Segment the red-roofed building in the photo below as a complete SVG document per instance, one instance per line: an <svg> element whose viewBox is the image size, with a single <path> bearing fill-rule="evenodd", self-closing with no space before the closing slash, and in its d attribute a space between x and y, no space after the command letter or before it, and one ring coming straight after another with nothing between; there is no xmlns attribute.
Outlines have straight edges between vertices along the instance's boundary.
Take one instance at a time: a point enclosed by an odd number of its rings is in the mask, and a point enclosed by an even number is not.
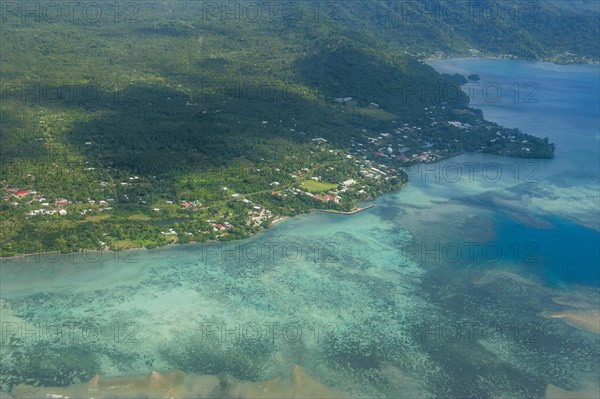
<svg viewBox="0 0 600 399"><path fill-rule="evenodd" d="M58 206L64 206L68 205L68 200L63 198L58 198L57 200L56 198L55 204Z"/></svg>
<svg viewBox="0 0 600 399"><path fill-rule="evenodd" d="M217 224L216 227L220 230L225 230L226 228L221 224Z"/></svg>
<svg viewBox="0 0 600 399"><path fill-rule="evenodd" d="M183 201L181 205L185 208L187 208L191 206L191 203L187 202L188 201Z"/></svg>
<svg viewBox="0 0 600 399"><path fill-rule="evenodd" d="M30 190L20 190L15 192L15 195L18 196L22 197L29 194L30 192Z"/></svg>
<svg viewBox="0 0 600 399"><path fill-rule="evenodd" d="M331 195L326 195L325 198L328 201L333 201L335 203L339 203L340 197L335 196Z"/></svg>

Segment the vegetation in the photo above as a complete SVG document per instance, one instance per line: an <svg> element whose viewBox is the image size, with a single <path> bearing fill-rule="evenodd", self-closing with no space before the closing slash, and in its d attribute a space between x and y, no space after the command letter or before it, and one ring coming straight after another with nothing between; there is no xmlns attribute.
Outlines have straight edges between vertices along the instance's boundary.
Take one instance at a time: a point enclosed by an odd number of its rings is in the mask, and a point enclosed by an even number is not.
<svg viewBox="0 0 600 399"><path fill-rule="evenodd" d="M352 1L352 7L339 7L336 11L337 19L358 30L399 45L408 52L419 57L472 56L488 56L549 61L561 63L600 62L600 45L597 39L600 35L600 6L596 0L565 1L561 0L481 0L466 2L457 2L453 0L425 0L414 2L387 0Z"/></svg>
<svg viewBox="0 0 600 399"><path fill-rule="evenodd" d="M312 193L322 193L337 189L337 184L332 184L315 181L309 180L307 180L302 183L300 187Z"/></svg>
<svg viewBox="0 0 600 399"><path fill-rule="evenodd" d="M145 2L121 4L97 2L104 16L93 22L79 12L57 21L43 16L22 18L15 9L3 15L1 65L0 200L0 249L3 256L49 251L71 252L85 249L163 246L169 243L243 238L262 230L279 217L321 209L351 210L355 203L401 187L407 178L401 167L418 162L432 162L467 150L521 157L553 158L555 146L547 141L485 121L480 111L469 108L469 98L459 89L466 78L440 74L413 56L439 49L457 55L467 45L494 51L488 38L501 32L521 44L511 24L474 33L483 26L459 27L449 36L443 24L432 29L419 29L399 23L393 25L404 33L401 40L392 39L374 14L383 12L393 19L397 1L343 2L316 10L314 2L299 2L295 17L280 11L250 21L241 1L237 19L190 1ZM566 34L570 13L548 40L540 38L549 31L538 26L530 31L532 56L550 54L567 47L588 58L598 45ZM598 30L586 14L577 14L586 28L577 30L592 34ZM518 50L516 56L529 56Z"/></svg>

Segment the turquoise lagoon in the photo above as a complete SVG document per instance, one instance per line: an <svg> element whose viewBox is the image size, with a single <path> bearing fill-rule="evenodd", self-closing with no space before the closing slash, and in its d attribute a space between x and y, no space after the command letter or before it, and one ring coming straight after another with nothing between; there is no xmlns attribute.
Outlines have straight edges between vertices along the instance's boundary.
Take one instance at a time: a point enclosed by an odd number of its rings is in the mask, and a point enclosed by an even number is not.
<svg viewBox="0 0 600 399"><path fill-rule="evenodd" d="M354 397L425 398L520 398L543 397L549 384L571 391L598 392L598 334L546 315L563 311L592 312L598 308L599 172L599 66L569 66L500 60L467 59L438 61L431 64L441 72L481 75L480 85L496 82L506 94L495 103L474 96L473 105L482 108L487 118L549 139L557 144L557 159L544 161L515 159L468 153L428 168L410 168L411 181L401 191L378 198L373 209L351 216L316 213L293 218L249 240L224 244L198 244L146 251L67 257L34 257L2 263L0 272L2 339L0 369L0 389L9 391L18 383L53 387L88 380L96 373L109 376L146 374L154 370L178 370L199 374L229 373L243 380L261 380L288 375L296 364L323 384L344 390ZM535 103L514 102L513 83L534 83L539 88Z"/></svg>

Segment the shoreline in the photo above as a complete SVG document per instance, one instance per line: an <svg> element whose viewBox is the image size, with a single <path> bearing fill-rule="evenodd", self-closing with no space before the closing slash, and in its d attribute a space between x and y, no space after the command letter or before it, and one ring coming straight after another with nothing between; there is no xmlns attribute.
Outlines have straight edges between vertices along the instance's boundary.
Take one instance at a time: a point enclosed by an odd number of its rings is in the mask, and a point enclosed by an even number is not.
<svg viewBox="0 0 600 399"><path fill-rule="evenodd" d="M270 223L269 228L270 228L282 222L290 219L290 216L281 216L276 218Z"/></svg>
<svg viewBox="0 0 600 399"><path fill-rule="evenodd" d="M569 62L558 62L554 61L550 58L534 59L529 59L518 57L504 57L497 55L447 55L443 57L428 56L430 57L421 58L414 56L415 58L419 59L423 62L428 64L433 61L454 60L482 59L487 60L508 60L526 62L530 62L547 63L557 65L600 65L600 60L590 60L587 62L582 62L580 60Z"/></svg>
<svg viewBox="0 0 600 399"><path fill-rule="evenodd" d="M82 256L87 253L116 254L121 252L126 253L129 251L134 251L136 252L140 250L149 251L149 248L141 246L141 247L118 248L114 249L110 247L95 250L91 249L87 249L76 252L61 252L51 251L16 255L12 256L0 257L0 265L9 261L14 261L21 260L21 262L26 263L28 258L39 257L51 255L58 260L65 256L71 257ZM376 207L372 204L364 207L356 208L348 212L332 210L314 209L305 214L311 213L317 211L327 213L331 213L345 215L352 215ZM151 249L153 250L161 250L183 245L191 245L209 243L231 242L229 241L207 240L205 241L192 241L184 244L172 243L162 246ZM280 223L293 218L293 216L279 216L270 223L269 227L247 237L238 240L242 240L255 237Z"/></svg>
<svg viewBox="0 0 600 399"><path fill-rule="evenodd" d="M363 207L356 208L351 211L343 211L331 210L319 209L315 209L315 211L326 213L331 213L343 215L353 215L375 207L373 204Z"/></svg>

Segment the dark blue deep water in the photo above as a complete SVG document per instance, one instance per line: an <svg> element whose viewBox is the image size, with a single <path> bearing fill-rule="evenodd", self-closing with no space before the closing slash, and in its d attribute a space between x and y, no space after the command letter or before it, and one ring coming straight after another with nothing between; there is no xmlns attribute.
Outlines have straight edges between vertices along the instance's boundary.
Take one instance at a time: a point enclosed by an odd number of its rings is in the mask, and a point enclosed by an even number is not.
<svg viewBox="0 0 600 399"><path fill-rule="evenodd" d="M540 275L550 282L559 285L574 283L600 287L600 256L599 252L600 236L598 232L594 230L563 219L555 218L548 220L552 226L548 228L535 228L512 222L508 219L499 217L496 221L497 240L493 242L503 249L502 259L520 265L525 271ZM490 249L490 257L496 256Z"/></svg>

